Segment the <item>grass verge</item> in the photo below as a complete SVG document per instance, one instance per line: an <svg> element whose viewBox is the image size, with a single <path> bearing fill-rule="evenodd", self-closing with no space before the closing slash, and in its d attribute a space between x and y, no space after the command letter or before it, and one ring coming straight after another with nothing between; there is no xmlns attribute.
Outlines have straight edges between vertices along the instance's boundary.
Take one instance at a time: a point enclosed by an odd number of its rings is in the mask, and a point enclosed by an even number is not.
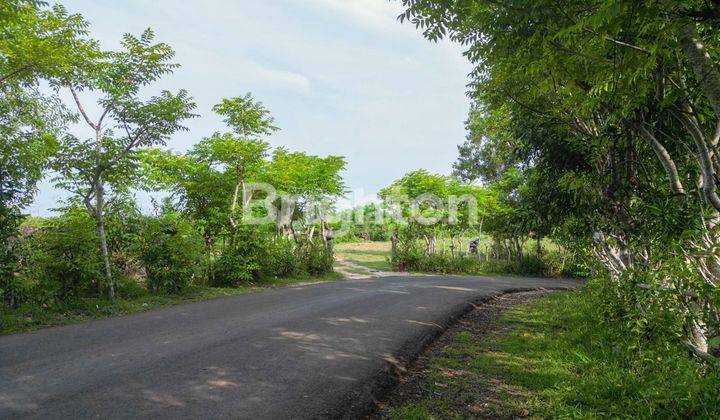
<svg viewBox="0 0 720 420"><path fill-rule="evenodd" d="M101 298L77 298L67 302L41 306L33 303L27 303L14 310L10 310L0 305L0 334L7 334L31 331L47 327L80 322L88 320L145 311L165 306L208 300L225 296L232 296L264 290L270 288L317 282L327 282L340 280L344 277L337 273L329 273L319 277L289 278L270 279L261 283L233 288L214 288L202 286L193 286L178 294L152 294L145 292L132 298L118 299L111 301Z"/></svg>
<svg viewBox="0 0 720 420"><path fill-rule="evenodd" d="M529 417L534 418L720 418L720 373L708 370L689 357L686 351L667 340L638 340L625 330L602 322L593 296L586 291L553 294L509 307L493 321L474 313L444 335L438 346L424 354L379 415L394 419L501 418Z"/></svg>

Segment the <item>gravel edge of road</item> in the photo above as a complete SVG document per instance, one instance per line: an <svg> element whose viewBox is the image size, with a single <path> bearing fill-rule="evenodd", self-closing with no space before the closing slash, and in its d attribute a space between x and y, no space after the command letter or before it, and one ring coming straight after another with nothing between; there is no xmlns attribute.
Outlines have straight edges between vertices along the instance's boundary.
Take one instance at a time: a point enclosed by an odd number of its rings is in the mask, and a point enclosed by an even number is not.
<svg viewBox="0 0 720 420"><path fill-rule="evenodd" d="M378 403L384 400L400 383L401 378L413 365L420 355L424 352L454 325L464 317L477 309L481 309L483 305L505 295L532 292L545 292L568 291L575 290L571 287L550 287L548 288L514 288L490 295L478 297L454 307L443 320L438 320L437 324L440 328L428 326L420 333L407 342L384 363L382 368L376 371L368 381L353 391L347 394L333 407L322 414L321 418L339 418L348 419L367 418L377 414Z"/></svg>

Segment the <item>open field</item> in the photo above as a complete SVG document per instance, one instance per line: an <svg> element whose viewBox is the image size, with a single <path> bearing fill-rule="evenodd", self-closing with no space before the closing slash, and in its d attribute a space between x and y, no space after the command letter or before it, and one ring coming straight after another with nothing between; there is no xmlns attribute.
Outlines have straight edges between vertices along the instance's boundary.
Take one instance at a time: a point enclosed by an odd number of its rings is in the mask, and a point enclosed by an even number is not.
<svg viewBox="0 0 720 420"><path fill-rule="evenodd" d="M347 261L351 263L371 270L388 271L392 269L388 261L390 254L391 245L390 242L360 242L356 243L346 243L338 244L333 248L336 255L336 259L340 261Z"/></svg>

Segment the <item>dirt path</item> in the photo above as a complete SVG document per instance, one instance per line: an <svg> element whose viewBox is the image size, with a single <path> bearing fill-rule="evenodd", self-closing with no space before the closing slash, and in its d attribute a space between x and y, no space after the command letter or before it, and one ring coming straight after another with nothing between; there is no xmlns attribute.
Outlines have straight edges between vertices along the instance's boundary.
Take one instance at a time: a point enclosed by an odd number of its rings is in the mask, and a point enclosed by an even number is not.
<svg viewBox="0 0 720 420"><path fill-rule="evenodd" d="M379 277L387 277L395 275L399 273L377 270L360 265L348 260L341 256L337 256L335 263L334 270L349 279L365 279Z"/></svg>

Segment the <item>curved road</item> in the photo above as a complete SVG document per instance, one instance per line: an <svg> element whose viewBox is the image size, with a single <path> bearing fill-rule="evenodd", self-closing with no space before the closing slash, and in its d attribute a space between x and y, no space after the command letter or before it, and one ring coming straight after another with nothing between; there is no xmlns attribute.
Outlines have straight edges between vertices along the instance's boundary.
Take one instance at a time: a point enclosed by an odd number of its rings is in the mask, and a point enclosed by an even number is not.
<svg viewBox="0 0 720 420"><path fill-rule="evenodd" d="M392 277L281 288L257 293L170 307L154 311L42 330L37 332L0 337L0 417L85 418L90 417L113 418L149 417L154 418L304 418L356 416L371 407L372 395L391 382L389 372L404 365L407 359L412 357L452 319L468 309L470 303L512 289L577 287L578 281L521 278L439 277Z"/></svg>

